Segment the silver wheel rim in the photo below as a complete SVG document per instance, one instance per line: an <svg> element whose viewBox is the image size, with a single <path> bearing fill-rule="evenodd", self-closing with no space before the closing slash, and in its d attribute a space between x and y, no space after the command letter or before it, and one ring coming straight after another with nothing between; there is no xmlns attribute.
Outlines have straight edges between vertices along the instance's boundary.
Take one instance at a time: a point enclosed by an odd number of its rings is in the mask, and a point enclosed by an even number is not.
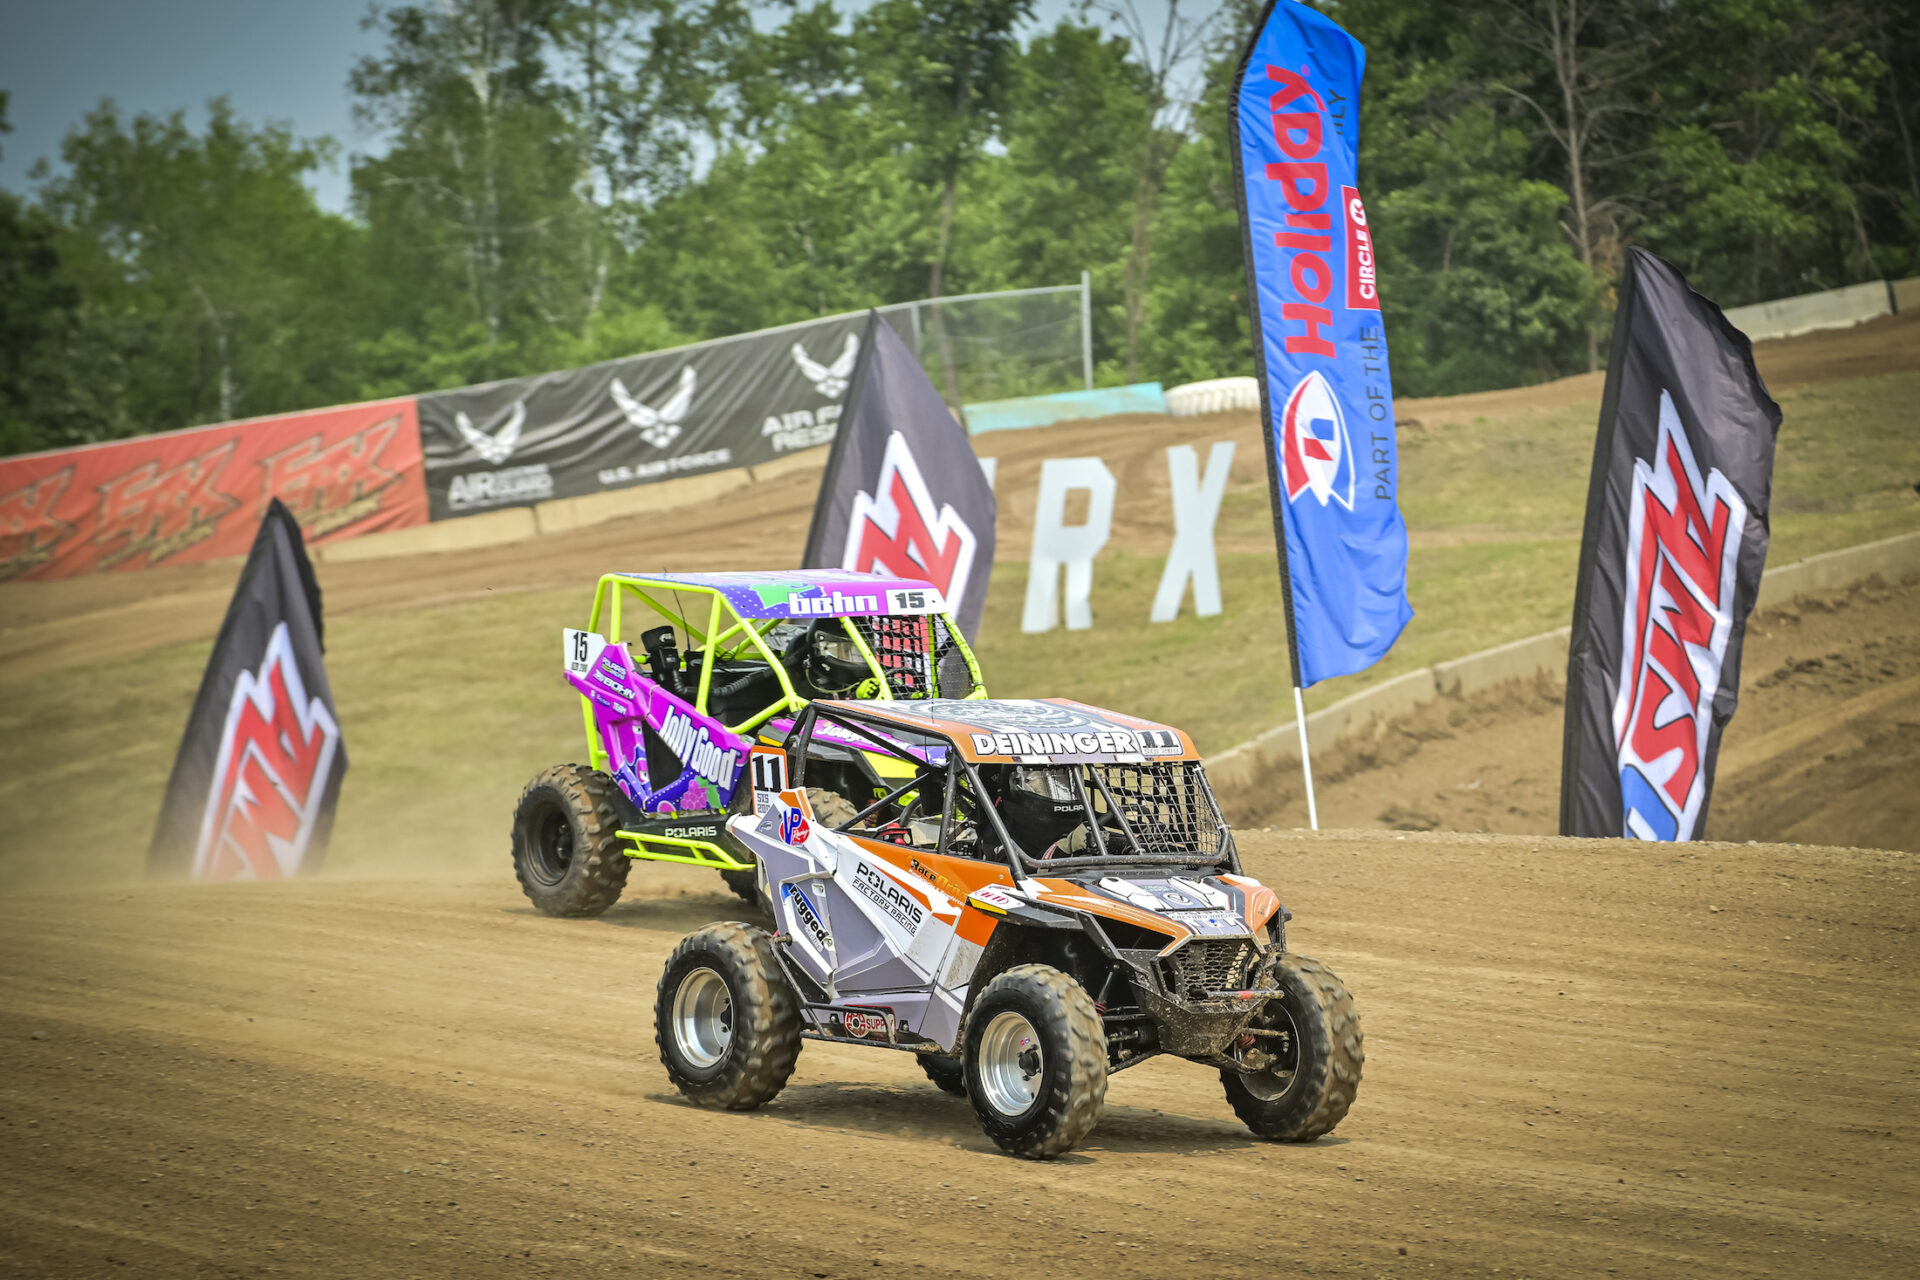
<svg viewBox="0 0 1920 1280"><path fill-rule="evenodd" d="M722 1059L731 1045L733 1030L731 994L723 978L711 968L701 967L689 973L679 985L674 998L672 1022L676 1043L682 1055L697 1068L710 1068Z"/></svg>
<svg viewBox="0 0 1920 1280"><path fill-rule="evenodd" d="M1261 1101L1274 1102L1286 1096L1293 1086L1297 1076L1301 1049L1299 1029L1291 1013L1279 1001L1275 1001L1270 1014L1262 1020L1267 1029L1287 1031L1289 1037L1287 1050L1281 1064L1262 1071L1242 1074L1241 1079L1248 1092ZM1264 1038L1260 1044L1271 1046L1276 1042Z"/></svg>
<svg viewBox="0 0 1920 1280"><path fill-rule="evenodd" d="M981 1039L976 1066L982 1091L990 1105L997 1111L1008 1116L1022 1115L1031 1108L1038 1096L1044 1080L1045 1062L1038 1035L1031 1023L1019 1013L1007 1011L997 1014L988 1025Z"/></svg>

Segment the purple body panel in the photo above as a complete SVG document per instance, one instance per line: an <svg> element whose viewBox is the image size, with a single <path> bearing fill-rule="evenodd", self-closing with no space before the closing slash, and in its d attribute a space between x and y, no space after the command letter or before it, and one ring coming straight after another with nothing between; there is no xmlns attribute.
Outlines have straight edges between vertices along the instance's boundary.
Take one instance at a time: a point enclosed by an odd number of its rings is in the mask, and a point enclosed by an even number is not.
<svg viewBox="0 0 1920 1280"><path fill-rule="evenodd" d="M590 702L595 730L608 756L608 771L636 807L648 815L704 813L727 809L744 774L747 756L757 736L734 734L719 720L696 711L692 703L659 684L634 657L627 643L605 644L590 665L565 671L568 682ZM798 570L789 572L630 575L637 586L670 589L681 586L718 591L737 618L756 620L925 615L946 610L939 592L924 581L833 570ZM646 745L648 725L681 765L674 776L651 776ZM873 745L824 722L816 731L820 737L863 751ZM758 733L779 741L792 727L791 715L769 721ZM928 754L898 742L904 751L924 757ZM943 747L932 750L935 761L944 757Z"/></svg>
<svg viewBox="0 0 1920 1280"><path fill-rule="evenodd" d="M837 570L796 570L785 572L648 573L627 575L644 584L668 584L717 590L739 617L754 620L849 616L897 616L945 612L946 604L935 587L925 581Z"/></svg>
<svg viewBox="0 0 1920 1280"><path fill-rule="evenodd" d="M623 791L646 814L669 814L725 809L742 774L751 739L729 732L718 720L700 714L689 704L634 669L625 643L606 645L587 677L567 673L566 679L592 703L595 725L609 757L609 771ZM652 778L649 773L643 726L649 723L678 758L686 763L674 777Z"/></svg>

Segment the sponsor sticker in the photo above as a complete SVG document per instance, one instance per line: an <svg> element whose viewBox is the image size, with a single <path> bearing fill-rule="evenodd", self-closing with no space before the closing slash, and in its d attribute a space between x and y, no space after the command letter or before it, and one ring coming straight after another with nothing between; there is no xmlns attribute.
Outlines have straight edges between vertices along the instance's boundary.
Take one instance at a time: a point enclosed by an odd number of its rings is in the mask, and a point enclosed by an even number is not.
<svg viewBox="0 0 1920 1280"><path fill-rule="evenodd" d="M816 945L819 951L823 954L832 950L833 941L813 903L799 887L794 885L784 885L782 892L789 905L790 913L797 925Z"/></svg>
<svg viewBox="0 0 1920 1280"><path fill-rule="evenodd" d="M714 742L708 727L696 724L685 712L676 707L669 709L658 731L662 741L682 763L692 768L697 775L712 782L724 791L732 786L740 766L741 751Z"/></svg>
<svg viewBox="0 0 1920 1280"><path fill-rule="evenodd" d="M805 815L797 808L789 808L781 815L780 828L780 837L784 843L797 846L805 844L811 835L811 826Z"/></svg>
<svg viewBox="0 0 1920 1280"><path fill-rule="evenodd" d="M593 669L608 641L596 633L573 629L563 629L563 660L567 671L574 675L584 677Z"/></svg>
<svg viewBox="0 0 1920 1280"><path fill-rule="evenodd" d="M1026 759L1065 756L1159 756L1184 754L1184 749L1177 734L1169 730L1132 731L1121 729L1028 732L1024 731L976 732L969 734L975 755Z"/></svg>
<svg viewBox="0 0 1920 1280"><path fill-rule="evenodd" d="M855 889L908 932L916 932L924 921L925 909L889 877L867 862L859 862L855 865L853 883Z"/></svg>
<svg viewBox="0 0 1920 1280"><path fill-rule="evenodd" d="M894 1038L895 1014L890 1007L871 1007L836 1011L835 1018L843 1034L852 1038L892 1042Z"/></svg>
<svg viewBox="0 0 1920 1280"><path fill-rule="evenodd" d="M868 594L844 595L837 588L829 594L816 596L791 593L786 602L789 616L799 617L812 616L863 616L881 613L880 596Z"/></svg>
<svg viewBox="0 0 1920 1280"><path fill-rule="evenodd" d="M944 601L939 592L930 588L912 588L908 589L891 589L887 591L888 613L895 615L908 615L941 613L946 611Z"/></svg>
<svg viewBox="0 0 1920 1280"><path fill-rule="evenodd" d="M1024 905L1023 900L1008 889L997 885L989 885L973 891L967 901L976 908L996 914L1004 914L1008 910Z"/></svg>
<svg viewBox="0 0 1920 1280"><path fill-rule="evenodd" d="M1215 911L1197 911L1171 910L1163 913L1165 918L1183 926L1192 932L1204 936L1215 936L1229 934L1243 934L1249 931L1245 921L1236 915Z"/></svg>
<svg viewBox="0 0 1920 1280"><path fill-rule="evenodd" d="M762 816L779 805L781 793L787 789L787 758L784 749L769 747L753 747L749 753L749 767L753 796L753 812L756 817Z"/></svg>

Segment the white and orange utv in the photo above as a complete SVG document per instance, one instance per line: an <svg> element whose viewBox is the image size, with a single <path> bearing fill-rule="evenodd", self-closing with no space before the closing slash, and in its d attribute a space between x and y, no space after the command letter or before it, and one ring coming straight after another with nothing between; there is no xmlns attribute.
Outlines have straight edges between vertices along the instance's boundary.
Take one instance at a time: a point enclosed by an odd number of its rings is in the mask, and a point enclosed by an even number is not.
<svg viewBox="0 0 1920 1280"><path fill-rule="evenodd" d="M790 1076L804 1038L914 1052L935 1084L968 1097L985 1132L1009 1153L1044 1158L1069 1150L1094 1127L1111 1073L1165 1053L1218 1069L1231 1107L1259 1136L1307 1142L1333 1129L1353 1103L1365 1054L1353 1000L1324 965L1286 952L1285 911L1272 891L1242 873L1231 833L1219 813L1190 738L1176 729L1062 700L929 700L912 702L813 701L780 747L754 747L752 809L727 820L732 835L756 855L760 892L774 931L734 922L694 932L675 950L657 987L656 1040L670 1078L691 1100L721 1109L752 1109L774 1098ZM884 754L898 762L885 790L873 787L860 761Z"/></svg>

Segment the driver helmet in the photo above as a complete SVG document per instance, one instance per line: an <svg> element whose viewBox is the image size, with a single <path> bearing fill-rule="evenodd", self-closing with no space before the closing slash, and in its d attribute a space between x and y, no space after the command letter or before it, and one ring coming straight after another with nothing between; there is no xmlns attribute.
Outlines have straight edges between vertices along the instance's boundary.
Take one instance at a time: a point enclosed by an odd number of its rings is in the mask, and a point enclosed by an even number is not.
<svg viewBox="0 0 1920 1280"><path fill-rule="evenodd" d="M866 659L839 619L817 619L809 628L802 647L805 678L821 694L862 693L861 686L871 680L872 672Z"/></svg>
<svg viewBox="0 0 1920 1280"><path fill-rule="evenodd" d="M1020 765L1006 767L999 813L1009 833L1029 856L1039 857L1086 822L1087 815L1081 801L1075 797L1071 766L1042 766Z"/></svg>

